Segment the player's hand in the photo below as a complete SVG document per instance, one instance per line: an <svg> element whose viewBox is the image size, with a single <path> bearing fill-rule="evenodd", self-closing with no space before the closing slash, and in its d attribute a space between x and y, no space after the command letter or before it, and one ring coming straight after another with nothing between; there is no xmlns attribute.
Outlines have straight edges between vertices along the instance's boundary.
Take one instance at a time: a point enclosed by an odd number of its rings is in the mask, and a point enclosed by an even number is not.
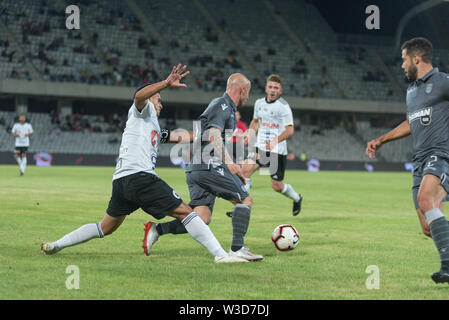
<svg viewBox="0 0 449 320"><path fill-rule="evenodd" d="M244 185L246 184L245 179L242 174L241 166L235 163L228 163L227 166L232 175L237 175Z"/></svg>
<svg viewBox="0 0 449 320"><path fill-rule="evenodd" d="M367 147L365 152L369 159L375 158L375 152L381 147L382 143L379 139L375 139L368 142Z"/></svg>
<svg viewBox="0 0 449 320"><path fill-rule="evenodd" d="M179 82L190 73L190 71L186 71L186 65L182 66L181 64L177 64L179 65L173 67L171 74L167 77L166 82L167 80L168 87L174 88L179 87L187 87L187 85L183 83Z"/></svg>

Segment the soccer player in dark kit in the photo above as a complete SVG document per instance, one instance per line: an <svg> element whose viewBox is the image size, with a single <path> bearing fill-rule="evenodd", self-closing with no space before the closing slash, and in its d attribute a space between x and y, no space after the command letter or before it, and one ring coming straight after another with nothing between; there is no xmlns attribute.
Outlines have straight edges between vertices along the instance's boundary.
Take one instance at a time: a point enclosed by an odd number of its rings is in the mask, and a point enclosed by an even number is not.
<svg viewBox="0 0 449 320"><path fill-rule="evenodd" d="M407 106L407 119L391 131L369 142L366 149L366 154L369 158L373 158L377 150L385 143L402 138L411 134L413 141L413 161L414 165L412 195L423 233L432 238L439 252L441 261L441 269L430 276L435 283L449 282L449 224L442 212L442 205L449 191L449 75L441 72L432 66L433 47L430 41L424 38L414 38L402 44L402 67L408 79L412 81L407 90L406 102Z"/></svg>
<svg viewBox="0 0 449 320"><path fill-rule="evenodd" d="M251 86L250 82L244 74L234 73L228 77L226 91L223 96L212 100L199 118L200 129L195 131L194 143L198 144L199 148L193 152L190 162L186 169L186 178L190 195L190 205L206 224L210 222L216 197L222 198L229 201L235 205L232 217L233 236L229 256L246 259L248 261L262 261L263 256L251 253L248 248L244 246L244 239L248 229L252 204L252 200L245 187L240 165L234 163L228 152L224 142L230 140L225 137L227 131L232 135L236 127L235 111L247 101ZM145 255L150 255L154 243L158 240L159 236L166 234L181 234L186 233L186 229L176 219L169 222L159 223L147 222L143 245Z"/></svg>

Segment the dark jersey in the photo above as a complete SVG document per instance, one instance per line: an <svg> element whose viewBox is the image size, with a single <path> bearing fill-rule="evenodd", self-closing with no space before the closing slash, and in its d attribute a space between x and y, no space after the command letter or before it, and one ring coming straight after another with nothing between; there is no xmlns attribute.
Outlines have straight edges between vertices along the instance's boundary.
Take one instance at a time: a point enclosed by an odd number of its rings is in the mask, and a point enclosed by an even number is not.
<svg viewBox="0 0 449 320"><path fill-rule="evenodd" d="M208 169L211 162L217 163L221 163L222 161L214 155L212 148L209 141L209 129L212 127L218 128L222 134L223 143L229 141L236 127L236 120L235 116L236 106L229 96L226 93L221 97L213 99L205 110L200 116L194 127L194 143L192 156L186 170L188 171L197 170L203 170Z"/></svg>
<svg viewBox="0 0 449 320"><path fill-rule="evenodd" d="M438 68L435 68L422 78L415 81L408 86L406 99L407 107L407 113L413 140L413 161L417 162L421 161L429 155L438 155L449 159L449 75L438 71Z"/></svg>

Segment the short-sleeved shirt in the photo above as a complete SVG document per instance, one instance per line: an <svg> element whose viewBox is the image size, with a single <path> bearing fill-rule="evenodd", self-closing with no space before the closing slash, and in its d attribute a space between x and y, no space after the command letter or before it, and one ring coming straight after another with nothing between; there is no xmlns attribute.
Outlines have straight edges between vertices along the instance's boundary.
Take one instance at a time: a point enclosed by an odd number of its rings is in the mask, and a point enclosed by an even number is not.
<svg viewBox="0 0 449 320"><path fill-rule="evenodd" d="M438 71L438 67L434 69L421 78L415 81L408 87L406 100L407 104L407 114L413 140L413 161L417 163L421 162L430 155L435 155L449 159L449 75Z"/></svg>
<svg viewBox="0 0 449 320"><path fill-rule="evenodd" d="M237 107L227 93L226 93L221 97L213 99L205 110L194 124L194 133L193 150L189 165L187 166L186 171L205 170L209 169L211 161L217 164L222 163L222 160L215 155L209 141L209 129L213 127L219 129L222 134L223 143L230 143L230 139L236 127L236 122L235 113Z"/></svg>
<svg viewBox="0 0 449 320"><path fill-rule="evenodd" d="M254 107L254 114L253 119L259 120L259 127L257 137L256 147L266 152L266 144L283 133L286 126L293 125L293 117L291 109L289 105L285 99L280 98L273 102L267 102L265 98L261 98L256 101ZM287 141L285 140L277 144L277 145L270 151L282 155L287 155Z"/></svg>
<svg viewBox="0 0 449 320"><path fill-rule="evenodd" d="M157 159L161 133L157 115L153 104L149 100L147 104L140 112L133 103L128 113L128 118L122 138L119 155L115 171L113 176L113 180L139 172L145 172L155 174L154 170Z"/></svg>
<svg viewBox="0 0 449 320"><path fill-rule="evenodd" d="M15 147L29 147L30 143L30 140L28 136L25 136L25 134L30 134L34 132L31 124L26 122L23 124L19 123L15 123L13 127L11 132L15 134L20 134L18 135L20 136L15 138Z"/></svg>

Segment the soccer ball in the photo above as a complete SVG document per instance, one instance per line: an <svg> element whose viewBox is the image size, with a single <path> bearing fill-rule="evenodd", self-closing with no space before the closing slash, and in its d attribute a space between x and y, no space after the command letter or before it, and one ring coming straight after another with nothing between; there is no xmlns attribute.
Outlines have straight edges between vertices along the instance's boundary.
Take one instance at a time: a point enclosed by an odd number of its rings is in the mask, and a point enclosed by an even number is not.
<svg viewBox="0 0 449 320"><path fill-rule="evenodd" d="M296 229L292 225L284 224L276 227L272 234L272 240L275 246L278 250L283 251L293 250L298 244L300 236Z"/></svg>

